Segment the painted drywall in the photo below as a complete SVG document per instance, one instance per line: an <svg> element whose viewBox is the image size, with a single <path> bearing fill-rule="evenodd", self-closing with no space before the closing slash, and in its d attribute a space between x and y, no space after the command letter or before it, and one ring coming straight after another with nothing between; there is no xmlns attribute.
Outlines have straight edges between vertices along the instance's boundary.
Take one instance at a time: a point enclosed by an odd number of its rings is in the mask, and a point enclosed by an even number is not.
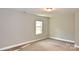
<svg viewBox="0 0 79 59"><path fill-rule="evenodd" d="M35 27L34 22L35 24L35 20L36 20L38 16L33 15L23 12L10 9L0 9L0 48L3 48L9 46L14 45L25 42L33 40L37 39L36 38L35 34L34 36L35 32L35 28L34 30ZM44 33L45 35L48 33Z"/></svg>
<svg viewBox="0 0 79 59"><path fill-rule="evenodd" d="M79 12L78 10L75 14L75 41L76 41L75 43L78 47L79 45Z"/></svg>
<svg viewBox="0 0 79 59"><path fill-rule="evenodd" d="M49 22L50 20L49 27L50 27L49 32L50 35L49 36L51 37L63 39L72 41L76 41L74 39L74 13L58 13L56 14L52 14L54 15L50 18Z"/></svg>

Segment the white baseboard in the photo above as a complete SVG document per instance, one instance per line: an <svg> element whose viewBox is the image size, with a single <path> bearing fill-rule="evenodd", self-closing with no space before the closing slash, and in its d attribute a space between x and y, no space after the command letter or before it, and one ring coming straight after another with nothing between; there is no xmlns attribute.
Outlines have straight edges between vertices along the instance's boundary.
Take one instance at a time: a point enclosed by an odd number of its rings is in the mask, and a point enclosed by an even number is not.
<svg viewBox="0 0 79 59"><path fill-rule="evenodd" d="M0 48L0 51L2 51L12 48L19 46L26 44L27 44L37 41L44 39L45 38L40 38L42 39L38 39L34 40L21 43L9 46L2 48Z"/></svg>
<svg viewBox="0 0 79 59"><path fill-rule="evenodd" d="M79 45L77 44L74 45L75 48L79 48Z"/></svg>
<svg viewBox="0 0 79 59"><path fill-rule="evenodd" d="M65 39L54 37L50 37L50 38L63 41L68 42L75 43L75 41Z"/></svg>

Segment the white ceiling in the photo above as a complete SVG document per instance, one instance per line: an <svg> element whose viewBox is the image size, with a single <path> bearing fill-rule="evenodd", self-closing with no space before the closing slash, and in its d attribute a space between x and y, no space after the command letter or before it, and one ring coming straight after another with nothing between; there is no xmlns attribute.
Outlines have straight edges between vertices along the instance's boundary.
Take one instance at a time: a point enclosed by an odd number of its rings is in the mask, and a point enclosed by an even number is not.
<svg viewBox="0 0 79 59"><path fill-rule="evenodd" d="M79 11L79 9L77 8L54 8L56 9L51 12L47 12L43 9L45 8L15 8L15 10L16 10L29 13L31 14L40 15L38 16L50 17L54 15L52 14L64 13L68 13L73 12L73 13L77 11Z"/></svg>

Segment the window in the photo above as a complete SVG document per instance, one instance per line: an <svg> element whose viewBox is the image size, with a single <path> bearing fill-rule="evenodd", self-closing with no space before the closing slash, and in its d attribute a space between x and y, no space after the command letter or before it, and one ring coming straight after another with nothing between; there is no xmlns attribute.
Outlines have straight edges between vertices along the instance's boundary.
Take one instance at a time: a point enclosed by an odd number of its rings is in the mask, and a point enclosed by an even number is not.
<svg viewBox="0 0 79 59"><path fill-rule="evenodd" d="M37 20L36 23L36 35L41 34L42 34L42 30L43 22L41 20Z"/></svg>

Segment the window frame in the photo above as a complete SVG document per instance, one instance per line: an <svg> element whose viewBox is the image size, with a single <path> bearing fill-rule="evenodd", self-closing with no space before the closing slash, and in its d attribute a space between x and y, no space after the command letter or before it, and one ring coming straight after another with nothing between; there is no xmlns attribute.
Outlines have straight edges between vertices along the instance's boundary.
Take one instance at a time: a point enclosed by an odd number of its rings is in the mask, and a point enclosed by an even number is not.
<svg viewBox="0 0 79 59"><path fill-rule="evenodd" d="M43 34L43 20L36 20L35 23L35 35L39 35ZM42 29L41 33L36 34L36 21L41 21L42 23Z"/></svg>

